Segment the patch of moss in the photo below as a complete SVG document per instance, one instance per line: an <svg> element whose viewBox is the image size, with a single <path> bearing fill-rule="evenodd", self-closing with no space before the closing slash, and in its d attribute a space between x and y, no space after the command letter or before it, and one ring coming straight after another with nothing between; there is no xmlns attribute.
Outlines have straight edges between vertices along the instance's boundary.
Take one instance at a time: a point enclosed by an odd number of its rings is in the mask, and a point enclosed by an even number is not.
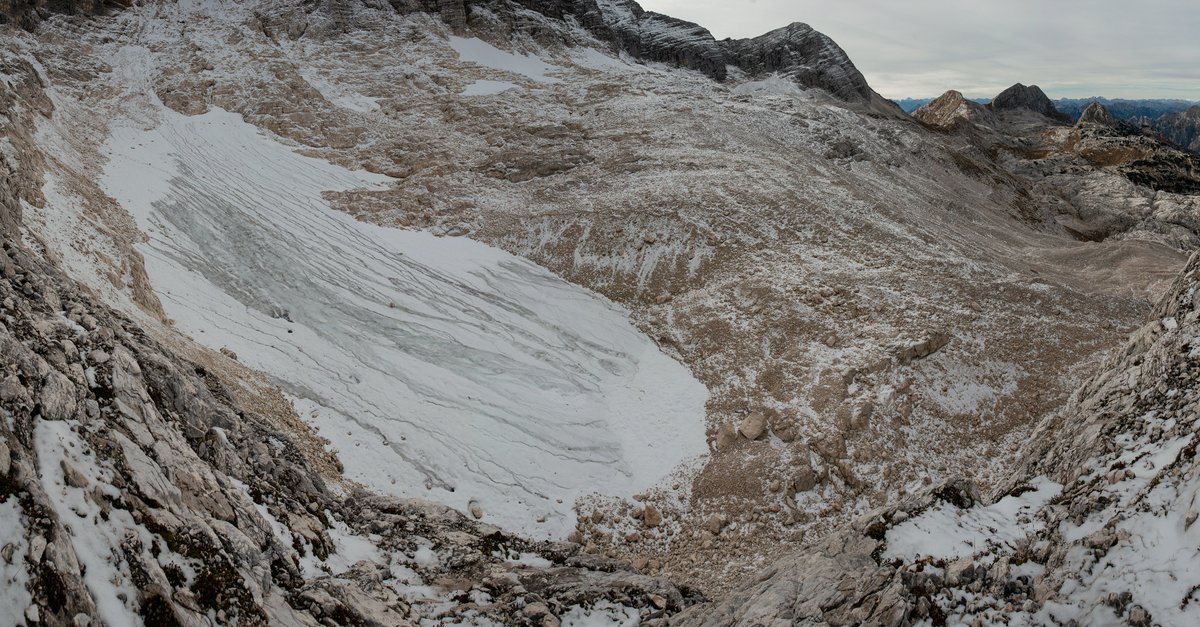
<svg viewBox="0 0 1200 627"><path fill-rule="evenodd" d="M179 627L180 623L177 620L169 602L164 599L161 595L154 595L145 601L142 605L139 612L146 627Z"/></svg>
<svg viewBox="0 0 1200 627"><path fill-rule="evenodd" d="M176 564L168 564L163 567L164 572L173 588L178 588L182 587L187 583L186 576L181 567Z"/></svg>
<svg viewBox="0 0 1200 627"><path fill-rule="evenodd" d="M499 531L480 538L477 546L480 552L489 556L498 554L506 556L514 551L510 546L512 540Z"/></svg>
<svg viewBox="0 0 1200 627"><path fill-rule="evenodd" d="M240 577L235 570L223 561L215 561L205 565L193 583L192 590L201 606L215 610L221 610L238 603L242 595L249 596L245 590Z"/></svg>
<svg viewBox="0 0 1200 627"><path fill-rule="evenodd" d="M974 500L968 495L956 489L951 485L946 485L933 492L934 498L947 502L961 509L968 509L974 505Z"/></svg>
<svg viewBox="0 0 1200 627"><path fill-rule="evenodd" d="M0 476L0 503L1 503L7 500L9 496L17 494L20 492L20 488L16 481L9 475Z"/></svg>
<svg viewBox="0 0 1200 627"><path fill-rule="evenodd" d="M35 598L45 599L45 605L52 608L63 608L67 602L65 586L59 573L45 565L40 565L37 569L37 573L34 586Z"/></svg>

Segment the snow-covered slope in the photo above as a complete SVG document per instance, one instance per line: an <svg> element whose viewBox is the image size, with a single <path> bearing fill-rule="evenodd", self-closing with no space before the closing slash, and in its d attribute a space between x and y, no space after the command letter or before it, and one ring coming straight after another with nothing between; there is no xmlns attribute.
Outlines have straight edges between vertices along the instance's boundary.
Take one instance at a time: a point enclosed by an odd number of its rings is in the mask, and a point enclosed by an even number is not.
<svg viewBox="0 0 1200 627"><path fill-rule="evenodd" d="M54 18L0 41L1 80L0 227L22 238L4 287L17 362L1 403L16 418L12 437L24 547L74 514L76 478L38 465L59 455L41 421L64 417L97 456L85 479L119 488L141 541L171 540L194 570L207 558L262 585L221 574L220 591L247 590L232 606L282 622L362 615L540 621L582 614L600 597L620 604L602 613L660 620L698 599L658 575L700 587L719 601L688 616L727 624L767 617L855 622L946 613L912 571L987 546L995 560L956 574L972 595L1017 581L1004 604L1029 601L1034 565L1003 573L1002 557L1022 554L1023 539L1055 528L1036 519L1074 489L1073 476L1044 470L1005 484L1036 424L1057 412L1103 354L1146 317L1147 301L1170 284L1200 230L1195 198L1148 188L1070 155L1041 158L1038 142L1070 139L1031 111L1014 116L1027 136L941 134L788 74L853 80L848 58L828 39L798 24L765 38L791 49L775 68L758 57L780 51L757 47L720 81L689 67L679 43L704 43L703 29L636 11L630 2L218 1L140 4L107 19ZM110 546L105 562L131 581L143 567L157 586L122 607L202 613L186 589L216 574L162 572L171 555ZM59 530L50 557L78 608L95 602L72 559L91 555L83 536ZM661 60L614 45L598 8L622 8L663 47ZM528 544L488 523L541 536L567 533L568 543ZM1078 223L1111 219L1119 228L1085 239ZM481 520L387 496L437 499ZM679 461L704 453L694 473L663 478ZM959 608L958 615L994 617L996 603ZM50 612L44 586L33 585L31 607ZM870 511L893 513L847 530L843 525ZM81 291L46 268L56 265L88 287ZM3 574L41 581L42 565ZM798 554L758 575L783 547ZM57 301L27 276L47 276Z"/></svg>

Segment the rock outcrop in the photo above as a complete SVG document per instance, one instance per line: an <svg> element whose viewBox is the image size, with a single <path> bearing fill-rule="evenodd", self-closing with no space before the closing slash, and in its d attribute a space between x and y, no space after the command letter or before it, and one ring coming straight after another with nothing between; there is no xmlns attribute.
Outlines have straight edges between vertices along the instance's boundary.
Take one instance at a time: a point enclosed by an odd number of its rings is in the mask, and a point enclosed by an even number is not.
<svg viewBox="0 0 1200 627"><path fill-rule="evenodd" d="M802 23L795 23L752 39L726 40L718 42L728 55L731 64L754 76L762 76L777 73L803 86L819 88L846 102L869 102L875 94L846 54L831 38Z"/></svg>
<svg viewBox="0 0 1200 627"><path fill-rule="evenodd" d="M48 14L57 13L69 15L101 15L130 6L133 0L0 0L0 24L15 24L27 30L33 30Z"/></svg>
<svg viewBox="0 0 1200 627"><path fill-rule="evenodd" d="M645 10L633 0L537 0L524 3L531 9L555 19L570 15L597 37L639 60L666 63L699 71L719 81L726 80L730 66L754 78L778 74L804 87L824 90L840 100L851 103L870 104L882 109L884 100L874 93L847 55L832 39L803 23L794 23L754 38L716 40L709 30L697 24L669 16Z"/></svg>
<svg viewBox="0 0 1200 627"><path fill-rule="evenodd" d="M1200 193L1200 160L1193 154L1179 150L1164 137L1151 129L1138 127L1116 118L1101 104L1093 103L1083 113L1064 146L1066 150L1083 158L1095 167L1116 169L1132 182L1154 189L1184 194Z"/></svg>

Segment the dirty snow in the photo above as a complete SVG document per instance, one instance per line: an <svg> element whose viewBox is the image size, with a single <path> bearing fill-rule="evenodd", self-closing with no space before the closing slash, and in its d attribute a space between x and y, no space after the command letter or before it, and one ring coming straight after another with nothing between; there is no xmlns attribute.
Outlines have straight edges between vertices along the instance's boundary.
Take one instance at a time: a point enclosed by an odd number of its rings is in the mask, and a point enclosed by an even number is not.
<svg viewBox="0 0 1200 627"><path fill-rule="evenodd" d="M28 543L24 536L24 532L27 526L16 496L10 496L0 504L0 547L14 545L13 560L11 564L0 559L0 624L9 625L19 625L24 621L24 609L32 603L32 597L27 587L29 580L29 574L25 567L23 556L28 552Z"/></svg>
<svg viewBox="0 0 1200 627"><path fill-rule="evenodd" d="M960 509L946 502L941 502L922 513L891 528L886 535L887 548L884 553L884 558L909 560L925 557L948 560L972 555L996 546L1012 548L1015 543L1037 529L1038 522L1032 518L1039 508L1061 492L1062 486L1045 478L1038 478L1030 483L1033 490L1017 496L1006 496L991 506Z"/></svg>
<svg viewBox="0 0 1200 627"><path fill-rule="evenodd" d="M307 69L303 69L299 72L306 82L320 93L326 100L339 107L362 113L368 113L381 109L377 99L369 97L344 88L321 78L312 71Z"/></svg>
<svg viewBox="0 0 1200 627"><path fill-rule="evenodd" d="M562 615L561 620L562 627L636 627L641 624L639 610L619 605L606 601L601 601L588 608L576 605L571 607Z"/></svg>

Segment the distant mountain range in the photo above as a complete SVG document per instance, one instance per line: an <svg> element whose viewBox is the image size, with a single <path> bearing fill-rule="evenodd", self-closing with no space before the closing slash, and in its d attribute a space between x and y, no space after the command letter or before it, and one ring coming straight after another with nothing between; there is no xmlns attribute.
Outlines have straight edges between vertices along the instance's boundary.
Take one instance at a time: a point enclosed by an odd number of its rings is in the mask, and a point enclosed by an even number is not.
<svg viewBox="0 0 1200 627"><path fill-rule="evenodd" d="M1126 120L1139 120L1143 118L1156 119L1164 115L1182 112L1193 106L1200 105L1200 102L1172 99L1111 99L1100 97L1091 97L1076 99L1058 99L1054 101L1059 111L1078 119L1082 111L1091 103L1098 102L1113 114L1116 118Z"/></svg>
<svg viewBox="0 0 1200 627"><path fill-rule="evenodd" d="M1200 102L1172 99L1112 99L1101 97L1071 99L1061 98L1053 101L1055 108L1076 122L1091 103L1100 103L1117 120L1126 121L1138 126L1148 126L1179 146L1194 152L1200 152ZM936 100L931 98L907 98L893 101L907 113L912 114L918 109ZM986 104L992 100L987 98L963 98L959 97L962 101Z"/></svg>
<svg viewBox="0 0 1200 627"><path fill-rule="evenodd" d="M1200 105L1200 102L1172 99L1111 99L1097 96L1093 97L1072 99L1064 98L1056 99L1054 103L1059 111L1077 119L1085 108L1092 102L1099 102L1115 116L1122 119L1139 118L1143 117L1156 118L1166 114L1183 112L1190 107ZM934 98L904 98L893 101L907 113L911 113L934 100ZM988 103L991 98L968 98L967 100L982 104Z"/></svg>

